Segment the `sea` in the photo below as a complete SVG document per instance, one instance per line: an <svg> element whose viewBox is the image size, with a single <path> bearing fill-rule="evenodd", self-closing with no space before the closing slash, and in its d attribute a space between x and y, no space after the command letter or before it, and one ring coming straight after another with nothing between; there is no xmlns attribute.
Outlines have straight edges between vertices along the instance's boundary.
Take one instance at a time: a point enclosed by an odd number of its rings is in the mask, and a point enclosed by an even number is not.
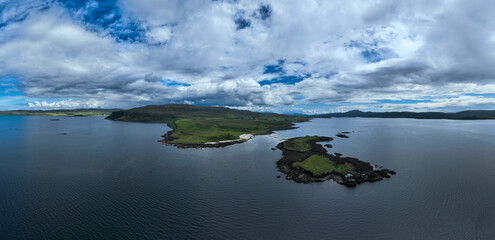
<svg viewBox="0 0 495 240"><path fill-rule="evenodd" d="M0 239L298 239L495 239L495 120L439 120L352 118L315 119L308 122L296 123L297 129L278 131L270 135L255 136L247 142L222 148L182 149L160 143L161 136L171 129L164 124L117 122L98 117L58 117L26 116L0 116ZM341 131L350 131L349 138L334 138L329 153L339 153L394 170L397 174L380 182L366 183L350 188L331 181L319 183L305 184L289 181L276 167L276 163L281 157L282 151L271 149L285 139L299 136L316 135L333 137Z"/></svg>

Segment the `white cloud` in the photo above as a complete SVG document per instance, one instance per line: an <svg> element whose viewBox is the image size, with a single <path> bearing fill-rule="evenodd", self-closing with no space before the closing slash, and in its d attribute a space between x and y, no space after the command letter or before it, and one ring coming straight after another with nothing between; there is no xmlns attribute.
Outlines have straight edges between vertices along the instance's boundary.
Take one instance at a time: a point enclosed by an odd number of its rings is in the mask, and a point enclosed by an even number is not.
<svg viewBox="0 0 495 240"><path fill-rule="evenodd" d="M385 99L399 100L476 93L495 93L495 52L489 50L495 48L494 34L495 22L490 11L495 5L484 1L395 1L391 0L369 1L225 1L135 0L119 1L116 9L101 17L109 20L120 14L122 19L107 26L93 26L91 22L82 22L83 17L102 4L92 1L73 12L58 3L25 0L21 5L8 0L0 16L0 76L17 76L20 80L19 86L28 97L96 100L106 106L127 107L152 103L187 102L206 104L256 107L310 104L319 103L334 107L347 103L372 103ZM277 63L279 59L285 59L284 74L299 76L310 74L309 78L294 85L277 84L262 87L256 82L277 77L279 74L263 74L264 65ZM113 28L127 26L123 23L134 23L138 29L123 29L126 33L134 31L143 35L142 41L125 41L114 34ZM459 97L462 105L444 104L416 105L420 108L474 107L482 103ZM270 17L263 19L259 16L261 4L270 6ZM241 16L248 24L240 31L234 20ZM162 84L161 79L178 84ZM414 108L407 105L396 105L403 108Z"/></svg>
<svg viewBox="0 0 495 240"><path fill-rule="evenodd" d="M75 109L96 108L101 108L105 107L105 104L101 102L92 100L88 101L89 100L74 100L70 99L72 100L65 100L49 102L45 101L37 101L29 102L28 104L29 108L36 109Z"/></svg>
<svg viewBox="0 0 495 240"><path fill-rule="evenodd" d="M150 30L151 31L146 32L146 36L147 36L149 42L154 43L161 43L166 42L169 40L170 40L172 34L171 29L172 28L167 26L163 26L161 27L155 27Z"/></svg>

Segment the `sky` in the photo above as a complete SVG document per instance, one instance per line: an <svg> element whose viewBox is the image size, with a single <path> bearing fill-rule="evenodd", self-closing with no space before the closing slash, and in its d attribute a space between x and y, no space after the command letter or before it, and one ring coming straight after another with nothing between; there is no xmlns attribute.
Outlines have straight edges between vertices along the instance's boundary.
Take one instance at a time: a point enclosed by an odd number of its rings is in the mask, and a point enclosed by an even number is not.
<svg viewBox="0 0 495 240"><path fill-rule="evenodd" d="M224 106L255 111L312 114L347 111L355 109L366 111L458 111L470 109L495 109L495 1L485 0L416 0L412 1L390 0L248 0L0 0L0 110L27 109L96 108L129 108L152 104L183 103L204 106Z"/></svg>

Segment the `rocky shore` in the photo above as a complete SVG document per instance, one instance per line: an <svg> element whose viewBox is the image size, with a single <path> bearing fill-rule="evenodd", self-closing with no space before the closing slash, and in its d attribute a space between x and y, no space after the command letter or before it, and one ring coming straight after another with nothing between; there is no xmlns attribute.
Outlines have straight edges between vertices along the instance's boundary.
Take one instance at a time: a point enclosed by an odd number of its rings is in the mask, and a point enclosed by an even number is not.
<svg viewBox="0 0 495 240"><path fill-rule="evenodd" d="M327 137L318 137L318 138L310 140L306 142L311 148L307 151L296 151L288 149L284 146L284 142L293 140L298 138L290 139L280 143L276 147L283 151L283 157L277 162L277 166L280 171L286 174L286 179L302 183L323 182L321 181L333 180L348 187L354 187L358 184L366 182L371 182L380 181L395 174L395 172L390 170L378 168L377 166L373 166L369 163L361 161L359 159L348 157L343 157L339 154L329 154L325 148L317 142L328 142L334 139L333 138ZM338 166L344 166L351 170L343 172L333 171L313 173L293 164L297 162L302 162L314 155L322 156Z"/></svg>

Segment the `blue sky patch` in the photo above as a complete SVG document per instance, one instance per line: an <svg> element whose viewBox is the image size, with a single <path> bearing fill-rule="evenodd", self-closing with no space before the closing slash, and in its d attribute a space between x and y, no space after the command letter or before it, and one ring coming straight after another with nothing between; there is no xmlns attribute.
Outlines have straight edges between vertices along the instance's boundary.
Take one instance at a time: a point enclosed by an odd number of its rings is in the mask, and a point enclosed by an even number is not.
<svg viewBox="0 0 495 240"><path fill-rule="evenodd" d="M264 21L271 17L272 13L272 9L270 5L266 4L268 5L261 5L259 9L258 10L259 15L261 19L262 20Z"/></svg>
<svg viewBox="0 0 495 240"><path fill-rule="evenodd" d="M192 85L185 83L183 83L179 82L168 79L164 80L160 80L161 83L166 86L185 86L187 87Z"/></svg>
<svg viewBox="0 0 495 240"><path fill-rule="evenodd" d="M385 49L367 49L362 51L361 52L361 56L368 62L374 63L394 57L395 55L391 50Z"/></svg>
<svg viewBox="0 0 495 240"><path fill-rule="evenodd" d="M245 15L245 11L241 10L236 13L234 17L234 22L236 25L236 30L241 30L245 28L247 28L251 26L251 21L243 16Z"/></svg>
<svg viewBox="0 0 495 240"><path fill-rule="evenodd" d="M10 96L19 96L24 95L22 91L19 88L19 83L17 79L13 77L2 77L4 78L0 78L0 95L1 97Z"/></svg>
<svg viewBox="0 0 495 240"><path fill-rule="evenodd" d="M234 22L236 25L236 30L241 30L245 28L247 28L251 26L251 24L250 20L246 19L245 18L241 16L241 17L236 18L234 21Z"/></svg>
<svg viewBox="0 0 495 240"><path fill-rule="evenodd" d="M87 24L86 28L91 31L98 31L98 28L106 30L111 36L115 37L118 41L141 42L145 41L145 29L143 29L136 23L123 18L119 9L117 0L59 0L63 5L83 22Z"/></svg>
<svg viewBox="0 0 495 240"><path fill-rule="evenodd" d="M285 74L285 69L284 71L283 65L285 64L285 60L283 59L279 59L277 64L273 65L265 65L264 68L265 68L263 74L274 74L276 73Z"/></svg>
<svg viewBox="0 0 495 240"><path fill-rule="evenodd" d="M278 83L290 85L294 85L297 83L302 81L307 78L311 76L311 74L304 74L306 75L298 76L283 76L274 78L269 80L265 80L258 82L260 85L260 86L276 84Z"/></svg>

